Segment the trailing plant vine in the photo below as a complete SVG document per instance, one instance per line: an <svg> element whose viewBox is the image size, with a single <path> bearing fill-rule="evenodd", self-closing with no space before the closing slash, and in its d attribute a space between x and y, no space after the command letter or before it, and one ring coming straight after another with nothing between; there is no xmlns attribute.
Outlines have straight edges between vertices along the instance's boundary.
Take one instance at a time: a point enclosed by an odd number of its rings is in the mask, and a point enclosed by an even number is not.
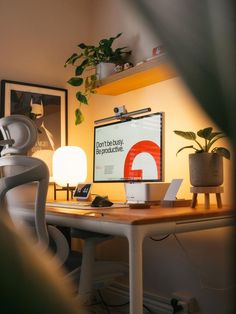
<svg viewBox="0 0 236 314"><path fill-rule="evenodd" d="M75 125L79 124L85 119L81 111L81 104L88 105L88 101L91 94L96 94L96 85L98 78L96 71L96 66L103 62L108 63L112 63L116 65L120 64L124 64L127 60L127 56L131 55L131 51L126 50L127 47L123 47L114 49L112 47L113 42L123 34L121 32L114 37L111 37L107 39L100 40L98 45L96 46L83 43L78 44L79 52L77 53L73 53L66 61L64 65L65 67L69 65L75 67L74 76L70 78L67 82L71 85L78 88L83 86L83 89L80 88L76 93L76 98L80 103L79 107L75 111ZM90 71L91 74L89 74L84 78L84 71Z"/></svg>

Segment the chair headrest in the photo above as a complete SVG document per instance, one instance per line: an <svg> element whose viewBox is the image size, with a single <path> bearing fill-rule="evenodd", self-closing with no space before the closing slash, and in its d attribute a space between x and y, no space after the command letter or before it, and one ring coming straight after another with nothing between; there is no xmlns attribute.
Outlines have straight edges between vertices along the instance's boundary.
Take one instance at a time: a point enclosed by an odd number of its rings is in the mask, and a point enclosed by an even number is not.
<svg viewBox="0 0 236 314"><path fill-rule="evenodd" d="M22 115L12 115L10 116L4 117L0 119L0 130L2 134L4 140L9 140L4 146L1 152L1 156L10 155L26 154L35 144L37 139L37 128L33 120L32 120L26 116Z"/></svg>

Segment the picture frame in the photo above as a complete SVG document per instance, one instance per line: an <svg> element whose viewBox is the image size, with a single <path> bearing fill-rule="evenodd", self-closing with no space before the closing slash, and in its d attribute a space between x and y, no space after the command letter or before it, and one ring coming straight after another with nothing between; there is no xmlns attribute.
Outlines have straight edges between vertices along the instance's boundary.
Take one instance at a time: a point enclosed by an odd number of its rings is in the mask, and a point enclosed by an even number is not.
<svg viewBox="0 0 236 314"><path fill-rule="evenodd" d="M47 163L50 173L50 182L52 179L52 157L55 150L61 146L67 145L67 89L41 85L8 80L1 80L1 105L0 116L2 117L17 114L22 114L27 116L34 120L38 129L38 141L29 153L30 156L34 156L43 160Z"/></svg>

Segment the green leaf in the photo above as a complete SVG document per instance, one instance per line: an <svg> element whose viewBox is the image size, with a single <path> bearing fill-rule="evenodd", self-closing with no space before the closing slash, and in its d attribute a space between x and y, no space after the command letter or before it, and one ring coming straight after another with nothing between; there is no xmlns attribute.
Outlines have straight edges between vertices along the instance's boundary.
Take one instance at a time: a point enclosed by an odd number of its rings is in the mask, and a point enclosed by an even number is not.
<svg viewBox="0 0 236 314"><path fill-rule="evenodd" d="M224 137L226 136L222 133L224 132L212 132L208 139L211 140L215 138L215 137L220 138Z"/></svg>
<svg viewBox="0 0 236 314"><path fill-rule="evenodd" d="M107 39L101 39L99 43L99 46L107 46L109 44L109 40Z"/></svg>
<svg viewBox="0 0 236 314"><path fill-rule="evenodd" d="M84 67L90 62L88 61L90 60L86 59L82 61L84 62L81 63L81 67L85 68Z"/></svg>
<svg viewBox="0 0 236 314"><path fill-rule="evenodd" d="M85 92L92 93L94 94L95 92L96 85L97 79L97 75L95 74L92 75L85 78Z"/></svg>
<svg viewBox="0 0 236 314"><path fill-rule="evenodd" d="M122 35L122 31L121 33L119 33L114 37L109 38L115 40L116 39Z"/></svg>
<svg viewBox="0 0 236 314"><path fill-rule="evenodd" d="M88 48L86 47L88 46L83 43L81 43L77 46L82 49Z"/></svg>
<svg viewBox="0 0 236 314"><path fill-rule="evenodd" d="M92 50L96 49L96 47L92 45L86 45L86 49L89 51L94 51Z"/></svg>
<svg viewBox="0 0 236 314"><path fill-rule="evenodd" d="M84 69L82 65L80 65L76 67L75 74L77 76L79 76L83 73Z"/></svg>
<svg viewBox="0 0 236 314"><path fill-rule="evenodd" d="M211 146L217 141L222 138L227 137L221 132L214 132L216 133L212 133L209 139L209 142L207 146L207 151L210 151Z"/></svg>
<svg viewBox="0 0 236 314"><path fill-rule="evenodd" d="M81 86L83 83L83 78L73 77L71 79L66 82L73 86Z"/></svg>
<svg viewBox="0 0 236 314"><path fill-rule="evenodd" d="M216 153L226 158L226 159L230 159L230 153L228 149L221 147L217 147L213 149L212 152Z"/></svg>
<svg viewBox="0 0 236 314"><path fill-rule="evenodd" d="M86 66L89 62L88 58L87 60L86 58L80 65L76 67L75 74L76 76L80 76L83 72Z"/></svg>
<svg viewBox="0 0 236 314"><path fill-rule="evenodd" d="M197 134L198 136L205 139L209 139L211 135L212 131L213 128L211 127L207 127L209 128L205 128L198 131Z"/></svg>
<svg viewBox="0 0 236 314"><path fill-rule="evenodd" d="M85 79L85 84L84 82L85 87L85 91L88 91L89 87L89 79L87 76Z"/></svg>
<svg viewBox="0 0 236 314"><path fill-rule="evenodd" d="M84 117L80 109L78 107L75 111L75 125L81 124L84 120Z"/></svg>
<svg viewBox="0 0 236 314"><path fill-rule="evenodd" d="M73 53L66 61L64 65L65 68L68 64L74 64L75 61L79 58L80 58L80 54L79 56L77 53Z"/></svg>
<svg viewBox="0 0 236 314"><path fill-rule="evenodd" d="M116 39L122 35L122 33L117 34L115 37L111 37L108 39L104 39L100 40L99 45L100 46L104 47L103 48L103 49L107 49L111 47L115 39Z"/></svg>
<svg viewBox="0 0 236 314"><path fill-rule="evenodd" d="M195 140L196 138L196 134L193 132L189 132L191 131L187 132L176 130L174 130L174 133L186 139L191 140Z"/></svg>
<svg viewBox="0 0 236 314"><path fill-rule="evenodd" d="M92 82L93 80L93 82L97 80L97 75L95 74L93 74L90 76L91 80Z"/></svg>
<svg viewBox="0 0 236 314"><path fill-rule="evenodd" d="M84 104L88 104L87 98L82 92L78 91L76 94L76 97L79 102Z"/></svg>
<svg viewBox="0 0 236 314"><path fill-rule="evenodd" d="M177 151L176 155L183 150L186 149L190 148L195 150L196 151L198 150L192 145L189 146L186 146L181 148Z"/></svg>

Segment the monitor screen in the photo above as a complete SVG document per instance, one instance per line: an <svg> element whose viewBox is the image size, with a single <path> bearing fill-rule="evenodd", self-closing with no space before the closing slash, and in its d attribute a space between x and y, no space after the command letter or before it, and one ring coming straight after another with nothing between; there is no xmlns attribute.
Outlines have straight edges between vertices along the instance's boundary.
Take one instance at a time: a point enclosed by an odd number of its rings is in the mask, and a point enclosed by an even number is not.
<svg viewBox="0 0 236 314"><path fill-rule="evenodd" d="M138 181L143 182L162 181L162 137L163 113L156 113L148 115L142 116L125 121L121 121L109 124L94 127L94 153L93 182L134 182Z"/></svg>

